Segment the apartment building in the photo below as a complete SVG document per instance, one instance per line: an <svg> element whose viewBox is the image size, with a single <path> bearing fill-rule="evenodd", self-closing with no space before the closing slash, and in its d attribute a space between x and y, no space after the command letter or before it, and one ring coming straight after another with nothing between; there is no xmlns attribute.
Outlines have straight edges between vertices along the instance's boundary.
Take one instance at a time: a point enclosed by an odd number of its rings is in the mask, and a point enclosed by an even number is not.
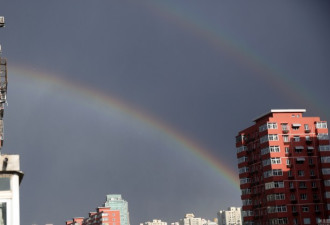
<svg viewBox="0 0 330 225"><path fill-rule="evenodd" d="M221 210L217 213L218 225L242 225L241 210L241 208L237 207L230 207L226 210Z"/></svg>
<svg viewBox="0 0 330 225"><path fill-rule="evenodd" d="M76 217L71 220L66 221L66 225L121 225L120 220L120 214L119 210L113 210L109 208L111 207L98 207L95 212L90 212L86 218L82 217Z"/></svg>
<svg viewBox="0 0 330 225"><path fill-rule="evenodd" d="M273 110L256 118L253 125L239 132L236 138L237 156L241 191L243 224L247 225L296 224L316 224L329 217L330 213L330 149L327 122L322 120L318 117L303 117L304 109L286 109L282 110Z"/></svg>

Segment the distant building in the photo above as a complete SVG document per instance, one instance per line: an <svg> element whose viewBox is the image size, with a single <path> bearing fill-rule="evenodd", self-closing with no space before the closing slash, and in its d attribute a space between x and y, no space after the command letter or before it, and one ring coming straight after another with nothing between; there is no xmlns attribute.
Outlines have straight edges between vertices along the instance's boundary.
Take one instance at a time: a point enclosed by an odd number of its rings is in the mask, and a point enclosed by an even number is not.
<svg viewBox="0 0 330 225"><path fill-rule="evenodd" d="M120 214L118 210L112 210L108 207L98 207L96 212L90 212L88 217L87 218L81 217L76 217L71 220L67 221L66 220L66 225L120 225Z"/></svg>
<svg viewBox="0 0 330 225"><path fill-rule="evenodd" d="M229 207L228 210L222 210L217 213L218 223L218 225L242 225L241 210L241 208L231 207Z"/></svg>
<svg viewBox="0 0 330 225"><path fill-rule="evenodd" d="M192 214L186 214L185 218L181 219L180 220L179 225L203 225L203 223L202 218L195 218L194 214L190 213Z"/></svg>
<svg viewBox="0 0 330 225"><path fill-rule="evenodd" d="M113 210L119 210L120 212L120 219L121 225L130 225L128 206L128 205L127 201L124 200L120 194L110 194L106 196L106 201L104 204L105 207L109 207Z"/></svg>
<svg viewBox="0 0 330 225"><path fill-rule="evenodd" d="M330 149L327 122L322 120L318 117L303 117L304 109L277 109L260 116L254 120L255 124L239 132L236 138L237 155L239 172L242 205L242 213L244 225L263 224L318 224L330 217Z"/></svg>
<svg viewBox="0 0 330 225"><path fill-rule="evenodd" d="M205 225L218 225L218 223L214 221L203 219L202 220L202 224Z"/></svg>
<svg viewBox="0 0 330 225"><path fill-rule="evenodd" d="M140 225L167 225L167 222L164 222L160 220L155 219L151 222L149 222L149 221L144 223L140 223Z"/></svg>

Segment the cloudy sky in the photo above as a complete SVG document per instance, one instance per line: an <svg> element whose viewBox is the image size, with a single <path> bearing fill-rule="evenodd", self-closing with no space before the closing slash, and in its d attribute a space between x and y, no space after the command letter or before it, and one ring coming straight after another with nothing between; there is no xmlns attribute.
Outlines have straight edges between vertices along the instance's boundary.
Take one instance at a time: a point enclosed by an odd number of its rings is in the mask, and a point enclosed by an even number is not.
<svg viewBox="0 0 330 225"><path fill-rule="evenodd" d="M106 194L114 193L121 194L129 203L131 225L158 218L168 222L177 221L187 213L193 213L197 216L212 219L218 210L241 205L237 182L236 152L234 138L238 131L251 125L253 118L272 109L281 108L306 108L308 116L319 116L324 120L330 120L329 90L330 72L330 36L329 1L204 1L146 0L136 1L82 0L32 1L17 0L13 1L1 1L0 15L5 16L7 27L0 29L0 42L2 46L2 57L8 58L8 105L5 110L5 141L2 153L21 154L21 168L25 174L21 187L21 225L53 223L59 225L76 216L85 216L104 202Z"/></svg>

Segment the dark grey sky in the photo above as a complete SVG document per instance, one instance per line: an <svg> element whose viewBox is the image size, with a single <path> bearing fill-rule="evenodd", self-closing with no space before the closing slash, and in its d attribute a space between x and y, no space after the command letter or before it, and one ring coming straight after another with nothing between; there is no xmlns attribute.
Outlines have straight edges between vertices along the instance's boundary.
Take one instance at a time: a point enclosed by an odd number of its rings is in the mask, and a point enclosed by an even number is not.
<svg viewBox="0 0 330 225"><path fill-rule="evenodd" d="M132 225L157 218L170 222L177 221L187 213L210 219L214 218L218 210L241 205L239 193L221 174L162 132L134 117L102 104L85 99L77 90L35 79L31 75L31 71L44 71L46 77L52 76L96 90L110 97L119 99L131 107L141 109L202 146L220 163L224 163L235 172L236 164L234 137L238 131L252 124L252 119L273 108L306 108L308 116L319 116L326 121L330 119L329 95L330 23L329 15L330 6L327 1L169 1L88 1L84 0L30 1L1 1L0 14L6 17L6 27L0 30L0 41L3 51L2 56L8 58L9 81L8 98L9 104L5 111L5 140L3 152L21 154L22 169L26 175L21 185L21 225L53 223L58 225L75 216L87 216L87 213L103 203L106 194L119 193L128 201ZM26 74L16 69L26 68Z"/></svg>

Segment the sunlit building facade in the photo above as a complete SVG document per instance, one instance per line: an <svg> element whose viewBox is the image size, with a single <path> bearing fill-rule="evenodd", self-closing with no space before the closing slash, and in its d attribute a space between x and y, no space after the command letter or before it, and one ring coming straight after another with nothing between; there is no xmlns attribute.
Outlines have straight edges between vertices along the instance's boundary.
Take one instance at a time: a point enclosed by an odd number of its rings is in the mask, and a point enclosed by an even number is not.
<svg viewBox="0 0 330 225"><path fill-rule="evenodd" d="M159 220L155 219L153 220L151 221L153 222L149 221L144 223L140 223L140 225L167 225L167 222L166 222Z"/></svg>
<svg viewBox="0 0 330 225"><path fill-rule="evenodd" d="M296 224L317 224L323 219L329 218L330 212L330 151L328 130L326 121L322 121L319 117L303 117L304 109L289 109L285 110L273 110L255 119L255 124L239 132L236 138L237 156L241 191L243 224L247 225Z"/></svg>
<svg viewBox="0 0 330 225"><path fill-rule="evenodd" d="M181 219L180 218L179 225L203 225L203 221L202 218L197 218L193 215L195 214L189 213L191 214L186 214L185 218Z"/></svg>
<svg viewBox="0 0 330 225"><path fill-rule="evenodd" d="M218 225L242 225L241 210L241 208L237 207L230 207L226 210L220 210L217 214L218 221Z"/></svg>

